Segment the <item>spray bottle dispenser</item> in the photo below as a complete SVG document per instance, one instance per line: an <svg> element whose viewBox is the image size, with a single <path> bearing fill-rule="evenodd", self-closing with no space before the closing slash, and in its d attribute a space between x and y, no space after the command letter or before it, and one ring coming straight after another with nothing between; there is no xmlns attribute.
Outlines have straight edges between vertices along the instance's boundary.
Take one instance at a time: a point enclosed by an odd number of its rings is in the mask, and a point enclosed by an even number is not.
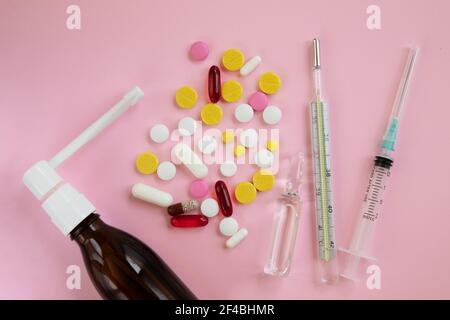
<svg viewBox="0 0 450 320"><path fill-rule="evenodd" d="M42 201L42 207L62 233L78 243L89 275L96 288L104 299L197 299L194 295L156 253L141 241L125 232L108 225L100 219L95 207L85 196L68 183L64 182L60 175L56 172L57 167L114 121L122 114L137 103L144 95L140 88L136 87L130 91L114 106L59 152L49 161L39 161L24 173L23 182L38 200Z"/></svg>

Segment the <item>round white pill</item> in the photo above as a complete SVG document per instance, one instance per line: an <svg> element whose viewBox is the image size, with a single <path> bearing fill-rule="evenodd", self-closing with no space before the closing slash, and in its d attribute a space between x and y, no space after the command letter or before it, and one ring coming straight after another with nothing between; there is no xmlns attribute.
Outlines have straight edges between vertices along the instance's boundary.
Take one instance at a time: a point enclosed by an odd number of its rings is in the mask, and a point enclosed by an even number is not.
<svg viewBox="0 0 450 320"><path fill-rule="evenodd" d="M180 135L185 136L190 136L194 134L197 129L197 124L196 120L190 117L185 117L181 119L178 124L178 128Z"/></svg>
<svg viewBox="0 0 450 320"><path fill-rule="evenodd" d="M217 141L214 136L210 136L204 135L198 142L198 147L200 151L204 154L211 154L216 150L217 146Z"/></svg>
<svg viewBox="0 0 450 320"><path fill-rule="evenodd" d="M248 148L251 148L256 146L258 141L258 135L256 130L254 129L246 129L241 133L239 138L241 144Z"/></svg>
<svg viewBox="0 0 450 320"><path fill-rule="evenodd" d="M169 137L169 129L163 124L157 124L153 126L150 131L150 139L156 143L162 143L166 141Z"/></svg>
<svg viewBox="0 0 450 320"><path fill-rule="evenodd" d="M234 218L230 217L226 217L221 220L219 225L219 229L222 235L227 236L231 236L237 232L238 230L238 223Z"/></svg>
<svg viewBox="0 0 450 320"><path fill-rule="evenodd" d="M273 125L277 124L281 119L282 118L282 114L281 109L275 106L269 106L265 108L263 114L263 119L266 124Z"/></svg>
<svg viewBox="0 0 450 320"><path fill-rule="evenodd" d="M220 170L221 174L225 177L231 177L235 175L237 171L237 166L234 161L226 161L220 165Z"/></svg>
<svg viewBox="0 0 450 320"><path fill-rule="evenodd" d="M273 153L266 149L262 149L256 153L255 156L255 164L259 167L263 169L264 169L268 168L272 166L274 160L274 156Z"/></svg>
<svg viewBox="0 0 450 320"><path fill-rule="evenodd" d="M236 108L234 114L237 121L244 123L248 122L252 119L254 115L254 111L252 107L250 105L246 104L241 104L237 107Z"/></svg>
<svg viewBox="0 0 450 320"><path fill-rule="evenodd" d="M174 178L176 173L176 168L174 164L172 162L168 161L164 161L159 164L157 170L157 174L160 179L166 181L168 181Z"/></svg>
<svg viewBox="0 0 450 320"><path fill-rule="evenodd" d="M200 208L201 213L205 216L210 218L216 216L219 212L219 206L216 200L211 198L209 198L202 201Z"/></svg>

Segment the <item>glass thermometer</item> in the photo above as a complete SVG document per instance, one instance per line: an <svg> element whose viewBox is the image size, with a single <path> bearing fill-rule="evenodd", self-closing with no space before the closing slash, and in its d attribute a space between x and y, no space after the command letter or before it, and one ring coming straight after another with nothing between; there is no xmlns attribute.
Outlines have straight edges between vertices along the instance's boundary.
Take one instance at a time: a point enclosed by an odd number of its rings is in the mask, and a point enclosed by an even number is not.
<svg viewBox="0 0 450 320"><path fill-rule="evenodd" d="M335 239L334 210L332 188L331 154L330 143L328 105L324 100L322 94L320 72L321 72L320 49L320 44L318 39L313 39L313 46L314 99L310 105L311 136L312 140L312 156L314 183L317 240L318 244L319 272L321 283L332 283L338 280L338 271L336 258L337 254Z"/></svg>

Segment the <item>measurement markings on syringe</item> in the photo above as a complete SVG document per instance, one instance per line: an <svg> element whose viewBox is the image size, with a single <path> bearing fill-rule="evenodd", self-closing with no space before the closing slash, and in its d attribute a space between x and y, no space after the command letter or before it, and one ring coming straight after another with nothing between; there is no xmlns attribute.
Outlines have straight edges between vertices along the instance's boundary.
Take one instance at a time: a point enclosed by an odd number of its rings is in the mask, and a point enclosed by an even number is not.
<svg viewBox="0 0 450 320"><path fill-rule="evenodd" d="M364 202L368 204L366 209L363 214L363 217L369 220L373 221L378 218L378 214L377 210L379 204L380 205L382 201L381 196L385 186L383 183L384 177L389 177L389 170L382 167L376 166L373 170L370 178L368 187Z"/></svg>

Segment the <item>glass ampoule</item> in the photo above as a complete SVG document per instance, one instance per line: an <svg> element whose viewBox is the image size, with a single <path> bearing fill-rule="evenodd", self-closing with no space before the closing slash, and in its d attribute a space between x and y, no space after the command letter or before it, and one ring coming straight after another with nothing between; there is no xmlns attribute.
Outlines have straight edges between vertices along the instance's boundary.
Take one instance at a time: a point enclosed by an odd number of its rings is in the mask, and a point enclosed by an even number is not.
<svg viewBox="0 0 450 320"><path fill-rule="evenodd" d="M302 204L300 193L303 163L304 161L303 155L299 153L291 157L290 162L290 166L284 191L278 199L277 209L274 215L274 223L270 248L269 257L264 268L266 274L277 276L284 276L288 274L292 261L295 245Z"/></svg>

